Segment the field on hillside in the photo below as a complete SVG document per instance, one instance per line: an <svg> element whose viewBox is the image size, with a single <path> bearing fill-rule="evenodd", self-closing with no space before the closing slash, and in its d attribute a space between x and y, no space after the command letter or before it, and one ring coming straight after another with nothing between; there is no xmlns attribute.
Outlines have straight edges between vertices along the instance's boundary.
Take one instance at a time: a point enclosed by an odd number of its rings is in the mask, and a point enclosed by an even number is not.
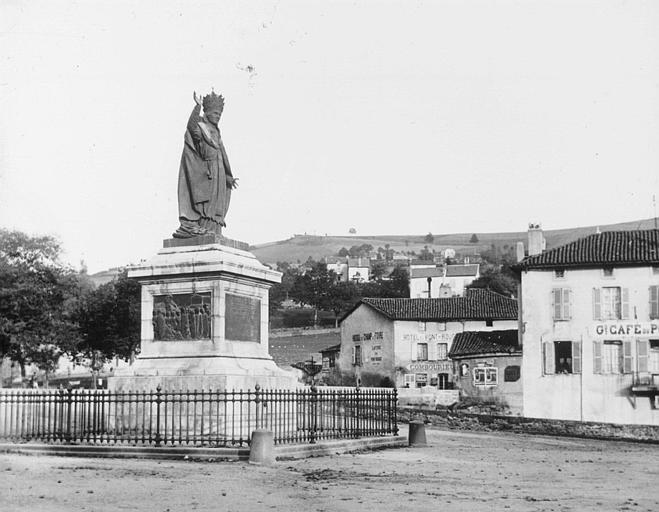
<svg viewBox="0 0 659 512"><path fill-rule="evenodd" d="M273 264L279 261L296 262L304 262L310 257L315 260L335 256L342 247L349 248L355 245L371 244L375 250L388 244L390 248L398 252L414 251L418 254L426 245L438 252L450 247L463 256L480 253L494 245L500 248L505 246L514 247L519 240L527 244L527 231L520 232L435 234L433 243L424 242L424 235L332 236L297 235L290 239L253 246L252 251L260 261ZM556 247L596 232L598 226L583 227L543 231L547 242L547 248ZM600 231L650 229L655 227L654 218L599 226ZM478 243L469 242L473 234L477 235Z"/></svg>
<svg viewBox="0 0 659 512"><path fill-rule="evenodd" d="M321 362L321 357L320 350L321 350L340 343L340 331L314 334L299 335L279 338L270 338L269 343L269 351L278 366L289 366L297 362L301 362L308 361L313 355L314 361Z"/></svg>

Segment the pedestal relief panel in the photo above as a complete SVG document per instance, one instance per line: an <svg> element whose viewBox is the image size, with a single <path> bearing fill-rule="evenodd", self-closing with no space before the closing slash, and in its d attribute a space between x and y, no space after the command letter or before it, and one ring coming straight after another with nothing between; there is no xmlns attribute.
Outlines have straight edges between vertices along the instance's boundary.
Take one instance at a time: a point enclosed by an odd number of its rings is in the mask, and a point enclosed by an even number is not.
<svg viewBox="0 0 659 512"><path fill-rule="evenodd" d="M261 301L255 298L227 293L225 303L226 310L225 315L225 339L235 341L261 342Z"/></svg>
<svg viewBox="0 0 659 512"><path fill-rule="evenodd" d="M154 295L153 300L153 325L154 341L179 341L212 339L212 297L210 291L202 293L190 293Z"/></svg>

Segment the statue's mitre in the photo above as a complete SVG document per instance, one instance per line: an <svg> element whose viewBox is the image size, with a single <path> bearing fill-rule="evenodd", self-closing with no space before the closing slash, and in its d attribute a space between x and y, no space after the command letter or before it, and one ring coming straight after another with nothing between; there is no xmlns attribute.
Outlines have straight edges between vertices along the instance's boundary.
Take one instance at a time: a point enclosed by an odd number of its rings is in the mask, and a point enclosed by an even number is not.
<svg viewBox="0 0 659 512"><path fill-rule="evenodd" d="M208 95L203 98L203 108L205 112L208 112L216 110L223 111L224 105L224 99L222 95L218 95L213 91Z"/></svg>

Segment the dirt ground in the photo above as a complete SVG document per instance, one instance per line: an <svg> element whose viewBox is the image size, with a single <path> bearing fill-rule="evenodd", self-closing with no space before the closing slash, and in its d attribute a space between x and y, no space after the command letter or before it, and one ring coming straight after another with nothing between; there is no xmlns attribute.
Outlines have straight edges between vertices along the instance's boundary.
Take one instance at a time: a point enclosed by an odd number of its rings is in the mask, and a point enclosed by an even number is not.
<svg viewBox="0 0 659 512"><path fill-rule="evenodd" d="M474 433L427 430L429 447L408 448L280 462L274 467L253 466L245 462L225 463L104 459L0 455L0 508L3 512L24 511L113 511L130 510L168 512L189 511L394 511L609 511L659 511L659 445L530 436L506 433Z"/></svg>

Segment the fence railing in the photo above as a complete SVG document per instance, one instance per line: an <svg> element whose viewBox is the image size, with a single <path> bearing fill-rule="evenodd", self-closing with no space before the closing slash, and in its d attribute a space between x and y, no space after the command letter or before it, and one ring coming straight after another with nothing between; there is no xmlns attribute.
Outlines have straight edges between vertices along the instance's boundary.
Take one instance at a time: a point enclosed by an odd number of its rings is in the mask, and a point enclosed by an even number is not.
<svg viewBox="0 0 659 512"><path fill-rule="evenodd" d="M224 391L172 391L159 388L153 391L64 390L0 390L0 439L15 441L33 440L52 443L89 444L124 444L162 446L185 446L232 447L249 445L252 432L258 427L273 431L275 443L314 443L319 440L391 435L397 434L397 395L395 389L373 388L310 388L290 390L263 390L257 385L254 390Z"/></svg>

